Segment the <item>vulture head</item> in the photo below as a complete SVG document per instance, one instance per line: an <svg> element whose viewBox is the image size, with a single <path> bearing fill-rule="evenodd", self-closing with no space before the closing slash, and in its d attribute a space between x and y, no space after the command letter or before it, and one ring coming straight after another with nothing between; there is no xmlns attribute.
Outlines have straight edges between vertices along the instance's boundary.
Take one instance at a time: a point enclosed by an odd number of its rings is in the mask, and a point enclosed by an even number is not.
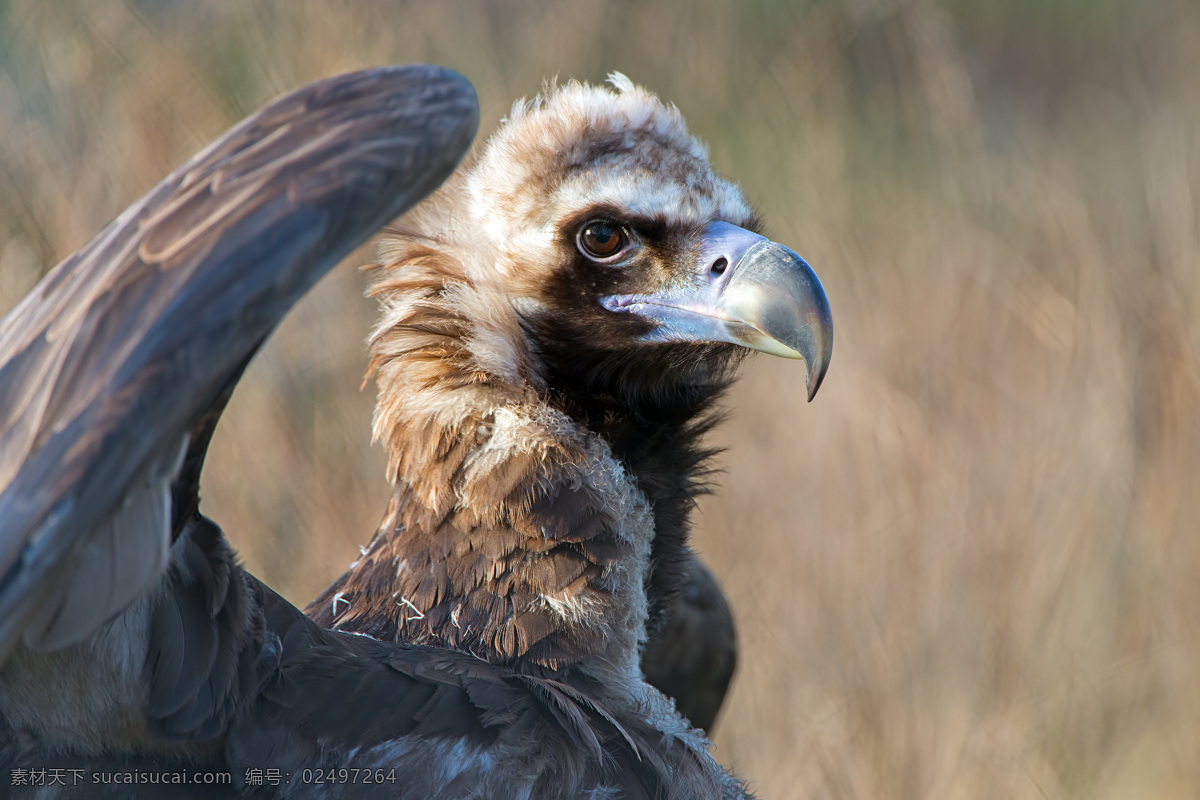
<svg viewBox="0 0 1200 800"><path fill-rule="evenodd" d="M393 282L393 276L436 262L445 279L475 289L455 297L459 313L472 327L466 346L474 369L514 383L585 396L604 394L632 405L673 403L678 393L719 380L747 348L807 361L810 399L821 382L832 345L829 308L814 272L795 253L758 235L761 224L737 186L713 173L705 147L689 134L679 111L615 74L612 91L577 83L550 87L533 102L520 102L480 155L433 198L397 225L382 249L385 265L377 288L390 310L375 338L377 360L387 358L389 338L398 338L409 299L407 284ZM391 387L381 384L381 399L394 397Z"/></svg>
<svg viewBox="0 0 1200 800"><path fill-rule="evenodd" d="M700 440L715 421L714 404L749 349L802 360L810 399L827 369L832 343L830 309L817 277L801 257L760 235L760 222L737 186L713 173L704 146L689 133L679 111L616 74L609 89L577 83L547 87L537 99L519 102L489 142L434 195L387 230L372 286L385 311L370 341L379 394L374 429L389 451L394 498L378 534L362 558L309 609L325 624L375 635L465 648L491 661L523 661L555 668L576 664L625 664L679 596L691 557L687 544L687 515L705 484L708 450Z"/></svg>

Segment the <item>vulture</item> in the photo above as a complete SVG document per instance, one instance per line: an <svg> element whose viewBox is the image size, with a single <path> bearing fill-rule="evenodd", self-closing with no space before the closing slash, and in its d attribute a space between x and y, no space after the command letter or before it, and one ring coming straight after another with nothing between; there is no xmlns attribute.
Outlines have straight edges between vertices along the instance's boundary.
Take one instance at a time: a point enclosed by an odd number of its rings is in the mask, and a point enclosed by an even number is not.
<svg viewBox="0 0 1200 800"><path fill-rule="evenodd" d="M704 738L642 674L644 645L712 593L687 545L688 515L714 455L701 441L717 420L716 403L748 349L803 360L810 400L827 370L833 339L828 301L814 272L796 253L761 236L759 220L734 184L717 177L677 111L618 75L609 89L570 82L518 106L478 155L455 172L479 123L474 91L462 77L438 67L378 68L321 81L287 95L241 123L170 176L59 266L0 322L0 774L8 796L166 797L377 798L741 798L749 792L710 757ZM392 497L376 535L357 562L304 614L241 568L218 524L201 513L199 481L211 435L243 369L288 308L329 268L389 221L408 211L386 233L372 285L385 310L371 340L372 370L380 389L374 432L388 450ZM669 676L676 655L647 651Z"/></svg>

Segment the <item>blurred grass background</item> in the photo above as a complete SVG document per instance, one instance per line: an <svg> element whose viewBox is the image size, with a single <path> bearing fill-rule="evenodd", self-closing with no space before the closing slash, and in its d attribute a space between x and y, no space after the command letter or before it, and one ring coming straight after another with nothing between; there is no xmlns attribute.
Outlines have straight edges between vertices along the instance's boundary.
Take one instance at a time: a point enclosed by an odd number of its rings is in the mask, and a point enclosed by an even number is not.
<svg viewBox="0 0 1200 800"><path fill-rule="evenodd" d="M432 61L458 68L478 86L487 132L514 101L554 74L597 81L616 68L678 104L719 165L761 206L773 236L801 251L821 273L834 307L838 346L821 396L805 407L802 370L787 362L757 359L731 397L722 488L697 514L697 545L723 581L740 621L742 665L716 736L716 753L767 798L1194 798L1200 795L1200 335L1195 319L1200 299L1200 4L1184 0L758 0L515 2L58 0L0 1L0 311L155 182L232 123L281 91L335 72L386 62ZM372 533L385 505L382 454L367 442L373 390L359 391L372 305L361 298L363 253L329 278L292 315L241 384L215 443L205 481L206 502L255 573L302 605L338 574Z"/></svg>

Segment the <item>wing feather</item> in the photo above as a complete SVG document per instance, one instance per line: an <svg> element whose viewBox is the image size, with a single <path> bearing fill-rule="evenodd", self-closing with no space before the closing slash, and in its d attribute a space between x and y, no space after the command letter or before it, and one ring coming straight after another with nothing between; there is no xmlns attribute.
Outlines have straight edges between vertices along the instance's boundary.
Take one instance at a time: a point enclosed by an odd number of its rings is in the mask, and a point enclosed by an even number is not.
<svg viewBox="0 0 1200 800"><path fill-rule="evenodd" d="M0 660L21 636L39 647L58 648L86 636L160 576L172 533L159 510L194 422L214 403L287 310L319 277L381 226L434 189L452 171L473 138L478 116L474 92L463 78L436 67L374 69L333 78L293 92L244 121L169 177L47 276L0 324Z"/></svg>
<svg viewBox="0 0 1200 800"><path fill-rule="evenodd" d="M157 533L169 525L169 498L165 481L157 480L154 487L144 487L129 494L128 499L109 519L99 524L71 557L64 578L56 581L57 588L36 608L26 632L25 641L31 648L40 651L56 650L70 642L79 640L106 621L112 609L124 608L150 586L149 582L165 568L167 556L164 538Z"/></svg>

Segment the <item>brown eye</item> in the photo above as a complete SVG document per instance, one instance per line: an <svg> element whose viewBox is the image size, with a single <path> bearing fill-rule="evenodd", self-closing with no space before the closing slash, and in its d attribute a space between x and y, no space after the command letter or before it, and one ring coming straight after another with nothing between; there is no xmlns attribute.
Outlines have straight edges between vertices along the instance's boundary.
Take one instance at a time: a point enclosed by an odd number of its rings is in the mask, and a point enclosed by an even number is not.
<svg viewBox="0 0 1200 800"><path fill-rule="evenodd" d="M621 227L604 221L592 221L585 224L581 229L577 237L577 244L583 254L593 259L600 260L609 260L623 252L627 247L630 241L627 232Z"/></svg>

